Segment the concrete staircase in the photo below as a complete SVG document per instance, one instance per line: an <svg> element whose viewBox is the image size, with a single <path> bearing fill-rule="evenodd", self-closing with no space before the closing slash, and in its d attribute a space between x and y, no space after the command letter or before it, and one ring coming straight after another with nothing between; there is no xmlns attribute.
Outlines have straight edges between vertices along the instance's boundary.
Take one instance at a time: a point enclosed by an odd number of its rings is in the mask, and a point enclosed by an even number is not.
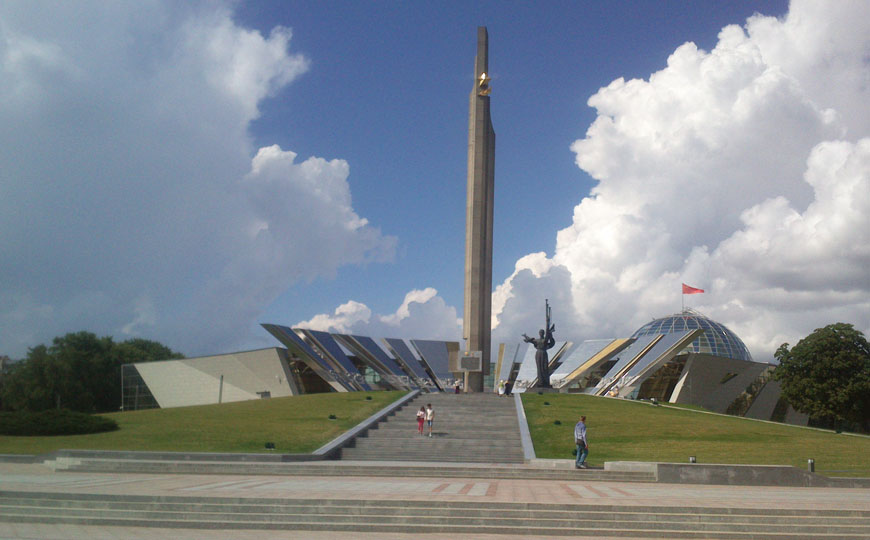
<svg viewBox="0 0 870 540"><path fill-rule="evenodd" d="M524 458L516 410L513 398L498 396L490 393L458 394L422 394L389 415L375 426L341 450L340 459L345 460L411 461L428 462L485 463L524 463ZM435 412L433 427L433 437L421 436L417 433L416 411L430 402Z"/></svg>
<svg viewBox="0 0 870 540"><path fill-rule="evenodd" d="M404 462L395 464L374 462L356 464L345 462L326 461L305 463L204 461L188 460L162 460L77 457L58 457L44 463L57 472L144 474L248 475L279 476L333 477L350 476L409 478L453 478L551 480L631 482L656 482L654 473L635 471L606 471L599 469L576 470L572 468L553 468L517 466L512 464L494 465L477 464L421 463Z"/></svg>
<svg viewBox="0 0 870 540"><path fill-rule="evenodd" d="M566 504L389 500L237 498L0 492L0 521L18 523L59 523L85 525L225 530L296 530L419 534L432 533L466 535L472 538L482 534L653 538L804 539L839 538L870 539L870 511L807 510L762 508L718 508Z"/></svg>

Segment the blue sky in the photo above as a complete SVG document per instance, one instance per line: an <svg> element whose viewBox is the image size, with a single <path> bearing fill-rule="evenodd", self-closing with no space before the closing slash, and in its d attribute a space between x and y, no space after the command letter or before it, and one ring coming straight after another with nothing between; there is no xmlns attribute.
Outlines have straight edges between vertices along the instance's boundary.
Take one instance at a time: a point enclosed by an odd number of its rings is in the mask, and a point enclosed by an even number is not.
<svg viewBox="0 0 870 540"><path fill-rule="evenodd" d="M684 41L697 40L700 46L714 44L719 29L730 22L741 21L756 11L784 13L785 2L734 5L730 3L691 4L654 2L583 6L573 3L552 4L546 10L527 3L450 3L440 7L418 4L280 3L276 5L241 4L238 19L265 32L277 21L295 21L293 47L318 51L311 72L281 96L263 104L263 116L252 126L259 144L278 143L303 155L340 156L351 163L354 205L362 215L373 217L386 233L400 236L396 265L344 268L341 277L320 291L335 303L360 296L359 285L389 275L381 294L364 297L371 306L385 313L407 289L434 286L452 305L461 305L467 130L467 96L470 91L477 24L487 25L491 38L491 67L496 91L491 103L497 135L497 201L494 275L503 278L511 273L515 260L533 250L553 251L553 231L568 224L572 208L593 184L591 179L575 166L569 146L595 118L585 100L616 77L643 77L661 66L669 53ZM324 297L304 294L302 285L288 292L286 305L274 305L276 316L294 317L299 301L311 309L322 309Z"/></svg>
<svg viewBox="0 0 870 540"><path fill-rule="evenodd" d="M28 348L70 331L87 330L121 339L136 336L159 340L190 356L275 345L257 324L265 322L401 337L459 338L463 278L467 120L477 25L489 28L493 123L497 135L494 255L494 341L509 341L538 327L543 298L550 298L563 340L626 336L651 318L679 311L681 281L707 290L685 302L738 332L759 360L768 360L777 346L837 320L870 331L866 197L867 171L870 13L865 2L397 2L153 2L136 3L0 4L0 348L0 353L22 358Z"/></svg>
<svg viewBox="0 0 870 540"><path fill-rule="evenodd" d="M238 21L266 33L277 23L293 28L292 49L311 58L311 71L262 107L262 116L251 126L258 145L277 144L306 156L340 157L350 162L354 209L400 241L394 264L342 268L337 279L318 281L315 295L307 284L295 285L268 309L266 317L293 321L350 299L361 300L381 314L393 310L407 290L434 286L450 305L462 306L468 95L471 89L477 25L487 26L490 37L490 65L493 77L492 115L497 136L494 283L509 276L517 259L528 253L541 250L553 253L556 230L569 225L573 208L593 185L593 180L575 165L570 146L595 119L595 111L586 105L587 98L616 78L642 78L661 68L672 51L687 40L711 49L722 26L741 22L756 12L781 16L787 9L787 2L557 2L538 4L523 2L373 3L260 2L239 4Z"/></svg>

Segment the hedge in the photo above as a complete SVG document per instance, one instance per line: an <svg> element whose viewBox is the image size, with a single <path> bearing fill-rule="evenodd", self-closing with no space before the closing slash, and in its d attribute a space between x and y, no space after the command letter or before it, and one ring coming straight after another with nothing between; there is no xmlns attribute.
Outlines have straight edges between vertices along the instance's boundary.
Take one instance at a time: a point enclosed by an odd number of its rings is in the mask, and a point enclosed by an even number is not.
<svg viewBox="0 0 870 540"><path fill-rule="evenodd" d="M113 419L71 411L63 409L59 409L36 412L23 411L9 412L0 412L0 435L27 436L78 435L118 430L118 425Z"/></svg>

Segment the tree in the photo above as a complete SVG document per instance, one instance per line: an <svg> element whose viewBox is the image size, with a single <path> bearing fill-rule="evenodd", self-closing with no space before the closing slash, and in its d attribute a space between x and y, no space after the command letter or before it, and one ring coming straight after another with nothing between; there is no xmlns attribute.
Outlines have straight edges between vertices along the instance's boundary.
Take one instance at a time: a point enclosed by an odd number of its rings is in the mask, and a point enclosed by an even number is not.
<svg viewBox="0 0 870 540"><path fill-rule="evenodd" d="M65 408L82 412L99 412L118 411L121 400L121 365L128 363L184 358L180 354L157 342L136 338L117 344L109 337L98 338L94 333L78 332L55 338L50 347L39 345L30 349L25 360L16 364L5 376L2 390L2 404L4 409L39 411L54 408Z"/></svg>
<svg viewBox="0 0 870 540"><path fill-rule="evenodd" d="M795 409L808 415L818 424L839 428L848 423L866 431L870 425L870 346L862 333L849 324L837 323L817 329L790 349L788 343L781 345L774 355L779 362L773 377L781 382L783 395Z"/></svg>
<svg viewBox="0 0 870 540"><path fill-rule="evenodd" d="M11 359L5 355L0 355L0 409L2 409L2 400L4 380L4 375L11 369L12 365Z"/></svg>
<svg viewBox="0 0 870 540"><path fill-rule="evenodd" d="M61 384L68 375L65 371L48 353L48 348L44 345L39 345L30 349L26 359L14 365L4 379L3 394L2 402L5 409L39 411L54 407L61 394Z"/></svg>

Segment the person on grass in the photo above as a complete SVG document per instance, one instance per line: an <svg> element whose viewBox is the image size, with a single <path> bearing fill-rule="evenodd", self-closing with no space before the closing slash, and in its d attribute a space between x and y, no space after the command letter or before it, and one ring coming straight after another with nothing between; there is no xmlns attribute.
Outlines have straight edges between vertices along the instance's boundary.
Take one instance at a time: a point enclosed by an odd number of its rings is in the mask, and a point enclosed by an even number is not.
<svg viewBox="0 0 870 540"><path fill-rule="evenodd" d="M575 467L579 469L587 469L586 460L588 453L588 445L586 431L586 416L581 416L574 429L574 436L576 448L576 458Z"/></svg>

